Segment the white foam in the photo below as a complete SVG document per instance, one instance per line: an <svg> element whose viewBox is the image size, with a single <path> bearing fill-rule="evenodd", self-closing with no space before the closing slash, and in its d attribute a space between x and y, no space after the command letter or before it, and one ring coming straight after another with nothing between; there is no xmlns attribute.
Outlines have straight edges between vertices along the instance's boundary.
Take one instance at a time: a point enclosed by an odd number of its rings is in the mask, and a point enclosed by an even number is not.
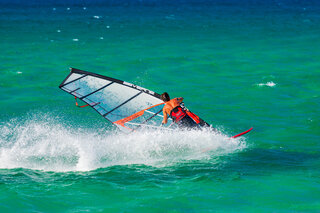
<svg viewBox="0 0 320 213"><path fill-rule="evenodd" d="M98 19L102 18L100 17L102 16L93 16L93 18Z"/></svg>
<svg viewBox="0 0 320 213"><path fill-rule="evenodd" d="M57 32L60 33L62 31L58 29Z"/></svg>
<svg viewBox="0 0 320 213"><path fill-rule="evenodd" d="M76 38L74 39L72 40L74 41L78 41L80 40Z"/></svg>
<svg viewBox="0 0 320 213"><path fill-rule="evenodd" d="M264 86L273 87L277 85L277 84L272 81L266 83L262 83L256 84L261 87Z"/></svg>
<svg viewBox="0 0 320 213"><path fill-rule="evenodd" d="M112 132L105 132L94 130L86 130L69 127L64 125L52 116L44 115L38 115L26 120L14 119L10 121L0 124L0 168L24 168L51 171L86 171L116 165L141 164L159 167L166 166L190 160L206 160L215 157L239 151L246 147L245 141L230 139L223 135L215 134L210 131L183 131L175 132L145 131L137 132L130 134L124 134Z"/></svg>
<svg viewBox="0 0 320 213"><path fill-rule="evenodd" d="M102 40L105 38L103 37L98 38L101 40Z"/></svg>

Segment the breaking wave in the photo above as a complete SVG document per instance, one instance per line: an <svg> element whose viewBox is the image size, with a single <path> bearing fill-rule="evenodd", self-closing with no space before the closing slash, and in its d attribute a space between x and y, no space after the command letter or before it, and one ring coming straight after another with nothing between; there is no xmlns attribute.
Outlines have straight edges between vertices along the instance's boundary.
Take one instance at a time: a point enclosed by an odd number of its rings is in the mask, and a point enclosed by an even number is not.
<svg viewBox="0 0 320 213"><path fill-rule="evenodd" d="M180 131L176 132L144 131L127 134L114 131L107 131L77 128L64 124L52 115L36 116L26 119L12 119L6 122L0 123L0 168L4 169L23 168L50 171L86 171L118 165L143 164L158 167L162 167L191 160L207 160L219 156L240 151L246 148L246 144L244 139L230 139L226 135L216 134L209 130L197 131Z"/></svg>
<svg viewBox="0 0 320 213"><path fill-rule="evenodd" d="M256 84L260 87L266 86L271 87L275 87L277 84L272 81L266 83L262 83Z"/></svg>

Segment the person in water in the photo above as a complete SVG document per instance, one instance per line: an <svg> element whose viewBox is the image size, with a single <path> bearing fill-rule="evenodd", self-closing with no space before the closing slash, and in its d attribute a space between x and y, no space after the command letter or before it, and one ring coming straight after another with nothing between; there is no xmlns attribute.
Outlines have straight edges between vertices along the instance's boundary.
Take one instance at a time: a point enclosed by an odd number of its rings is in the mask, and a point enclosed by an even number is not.
<svg viewBox="0 0 320 213"><path fill-rule="evenodd" d="M172 118L175 123L181 128L199 128L198 124L191 118L189 117L187 113L180 105L182 103L183 99L182 97L178 98L175 98L170 100L169 93L165 92L161 95L161 99L165 102L165 106L163 108L163 113L164 117L162 123L162 125L167 123L168 119L168 115Z"/></svg>

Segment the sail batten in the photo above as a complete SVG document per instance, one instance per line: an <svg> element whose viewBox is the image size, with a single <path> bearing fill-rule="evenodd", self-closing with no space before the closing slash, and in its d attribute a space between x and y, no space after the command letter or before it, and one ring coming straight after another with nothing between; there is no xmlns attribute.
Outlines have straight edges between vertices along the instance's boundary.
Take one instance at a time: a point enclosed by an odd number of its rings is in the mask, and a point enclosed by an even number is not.
<svg viewBox="0 0 320 213"><path fill-rule="evenodd" d="M110 111L103 115L104 117L110 113L114 111L120 107L127 103L142 93L142 91L140 91L140 92L136 94L122 103L116 107L110 110Z"/></svg>
<svg viewBox="0 0 320 213"><path fill-rule="evenodd" d="M110 82L110 83L92 92L82 97L81 100L99 91L109 86L115 82Z"/></svg>
<svg viewBox="0 0 320 213"><path fill-rule="evenodd" d="M80 77L67 82L62 86L65 86L76 81L80 80L80 79L85 77L88 75L84 75Z"/></svg>

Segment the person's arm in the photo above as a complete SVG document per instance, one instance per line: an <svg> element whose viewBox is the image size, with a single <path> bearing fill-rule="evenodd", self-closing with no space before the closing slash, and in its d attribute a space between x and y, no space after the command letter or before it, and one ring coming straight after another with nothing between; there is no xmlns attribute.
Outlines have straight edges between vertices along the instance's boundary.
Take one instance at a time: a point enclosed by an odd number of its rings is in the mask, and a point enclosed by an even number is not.
<svg viewBox="0 0 320 213"><path fill-rule="evenodd" d="M181 103L183 101L183 97L178 97L180 98L176 98L179 103Z"/></svg>
<svg viewBox="0 0 320 213"><path fill-rule="evenodd" d="M168 114L166 112L165 108L163 108L163 119L162 124L166 124L168 120Z"/></svg>

